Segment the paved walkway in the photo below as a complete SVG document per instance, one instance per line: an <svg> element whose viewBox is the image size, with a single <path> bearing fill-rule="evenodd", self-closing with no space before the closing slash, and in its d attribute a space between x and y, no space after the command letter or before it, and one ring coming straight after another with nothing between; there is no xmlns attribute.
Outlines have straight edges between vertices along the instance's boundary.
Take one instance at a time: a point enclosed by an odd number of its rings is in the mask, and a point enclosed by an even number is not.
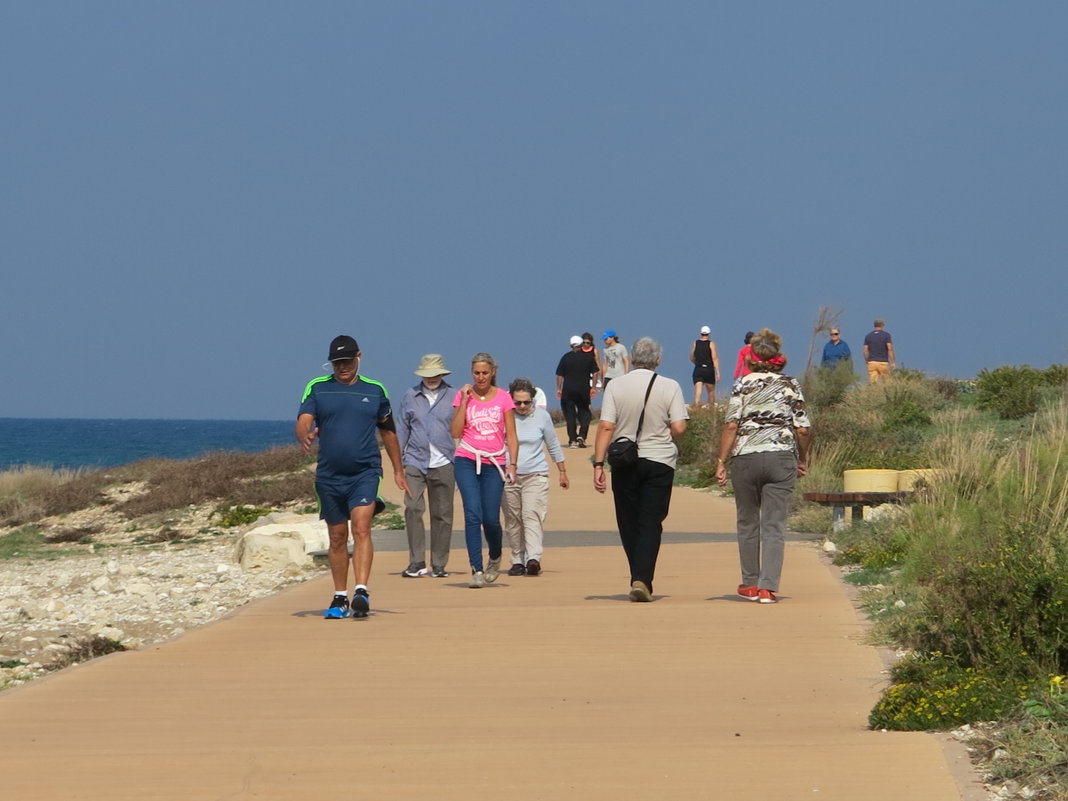
<svg viewBox="0 0 1068 801"><path fill-rule="evenodd" d="M326 576L249 605L223 621L143 651L115 654L0 695L0 785L2 797L20 801L71 799L271 799L545 799L818 799L822 801L954 801L961 797L939 740L928 734L868 732L865 720L882 684L882 665L838 580L810 543L790 542L780 605L763 606L736 598L737 550L730 542L687 542L687 532L731 532L734 505L703 491L677 489L666 529L679 535L661 551L654 604L629 603L625 560L611 533L595 534L612 526L610 499L593 493L587 451L568 450L573 489L552 494L550 522L572 534L554 534L542 578L508 578L477 592L466 587L463 549L454 552L450 579L403 579L404 552L379 551L372 586L374 612L366 621L324 621L320 612L331 588Z"/></svg>

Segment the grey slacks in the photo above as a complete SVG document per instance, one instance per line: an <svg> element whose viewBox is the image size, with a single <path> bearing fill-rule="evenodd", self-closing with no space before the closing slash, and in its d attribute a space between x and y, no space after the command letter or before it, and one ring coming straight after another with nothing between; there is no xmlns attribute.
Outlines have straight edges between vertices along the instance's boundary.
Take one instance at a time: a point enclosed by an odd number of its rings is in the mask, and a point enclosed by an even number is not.
<svg viewBox="0 0 1068 801"><path fill-rule="evenodd" d="M754 586L774 592L778 591L783 566L786 522L797 473L797 460L793 452L775 451L740 455L731 458L730 469L736 504L738 546L743 585Z"/></svg>
<svg viewBox="0 0 1068 801"><path fill-rule="evenodd" d="M411 496L405 495L405 522L409 548L409 564L425 564L426 536L424 513L429 504L431 536L431 568L444 568L448 562L452 532L455 485L454 466L450 464L441 467L431 468L425 474L416 467L405 466L405 473L411 492Z"/></svg>

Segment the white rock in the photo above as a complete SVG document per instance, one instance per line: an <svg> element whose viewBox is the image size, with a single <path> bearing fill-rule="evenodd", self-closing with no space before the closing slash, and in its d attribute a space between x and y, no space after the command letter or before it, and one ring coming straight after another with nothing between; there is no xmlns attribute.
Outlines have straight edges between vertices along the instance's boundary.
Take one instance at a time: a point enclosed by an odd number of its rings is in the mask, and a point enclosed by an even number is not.
<svg viewBox="0 0 1068 801"><path fill-rule="evenodd" d="M827 553L835 553L838 551L837 547L835 543L831 541L825 541L822 547L823 551Z"/></svg>
<svg viewBox="0 0 1068 801"><path fill-rule="evenodd" d="M898 599L894 604L895 607L901 609L901 608L905 608L907 604L904 600Z"/></svg>
<svg viewBox="0 0 1068 801"><path fill-rule="evenodd" d="M98 576L89 583L89 587L95 592L99 593L109 588L110 584L110 578L107 576Z"/></svg>
<svg viewBox="0 0 1068 801"><path fill-rule="evenodd" d="M150 584L142 582L131 582L124 587L127 594L134 595L147 598L154 595L154 590Z"/></svg>
<svg viewBox="0 0 1068 801"><path fill-rule="evenodd" d="M216 573L221 575L226 573L230 571L230 566L226 564L218 564L216 567Z"/></svg>
<svg viewBox="0 0 1068 801"><path fill-rule="evenodd" d="M280 531L272 534L253 529L242 536L237 545L235 552L236 559L244 570L258 569L269 570L283 569L290 564L302 566L310 562L306 553L304 540L298 533L290 531Z"/></svg>

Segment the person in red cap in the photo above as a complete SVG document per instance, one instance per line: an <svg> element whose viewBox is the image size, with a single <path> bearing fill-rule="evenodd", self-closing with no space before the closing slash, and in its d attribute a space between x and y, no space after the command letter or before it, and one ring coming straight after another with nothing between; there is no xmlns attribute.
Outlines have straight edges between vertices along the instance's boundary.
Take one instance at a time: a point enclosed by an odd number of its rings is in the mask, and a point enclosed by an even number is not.
<svg viewBox="0 0 1068 801"><path fill-rule="evenodd" d="M324 618L366 617L370 609L368 583L374 554L371 532L372 517L385 506L378 496L382 473L382 462L376 435L377 431L393 467L396 484L409 496L410 491L404 472L388 393L382 384L359 374L361 354L356 339L341 334L330 343L328 358L333 375L317 377L307 384L300 405L295 431L298 442L309 452L317 439L319 444L315 486L320 505L320 517L326 521L329 537L329 558L334 584L334 597L324 613ZM348 557L347 546L351 527L354 547L351 561L356 585L351 602L347 598Z"/></svg>

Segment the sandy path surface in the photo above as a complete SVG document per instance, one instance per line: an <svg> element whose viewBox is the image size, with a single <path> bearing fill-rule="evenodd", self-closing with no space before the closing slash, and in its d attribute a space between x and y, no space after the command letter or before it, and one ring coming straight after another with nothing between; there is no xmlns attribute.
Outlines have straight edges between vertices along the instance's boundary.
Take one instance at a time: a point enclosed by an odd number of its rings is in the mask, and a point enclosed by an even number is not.
<svg viewBox="0 0 1068 801"><path fill-rule="evenodd" d="M325 621L320 617L329 579L316 579L245 607L228 619L143 651L115 654L0 695L0 781L5 799L36 799L465 799L489 793L515 799L839 799L948 801L961 798L938 740L926 734L867 732L866 716L880 689L882 664L875 650L863 644L863 628L839 582L810 543L789 543L781 604L765 607L732 596L737 580L736 548L729 542L682 542L662 549L653 604L631 604L627 599L626 564L619 546L606 533L605 544L547 550L544 576L507 578L481 591L466 588L463 551L454 551L449 579L401 579L403 552L381 553L376 564L372 616L364 621ZM593 492L587 451L568 450L572 489L552 495L551 524L556 531L609 531L612 527L611 498ZM676 490L666 528L672 532L732 532L733 503L705 492Z"/></svg>

